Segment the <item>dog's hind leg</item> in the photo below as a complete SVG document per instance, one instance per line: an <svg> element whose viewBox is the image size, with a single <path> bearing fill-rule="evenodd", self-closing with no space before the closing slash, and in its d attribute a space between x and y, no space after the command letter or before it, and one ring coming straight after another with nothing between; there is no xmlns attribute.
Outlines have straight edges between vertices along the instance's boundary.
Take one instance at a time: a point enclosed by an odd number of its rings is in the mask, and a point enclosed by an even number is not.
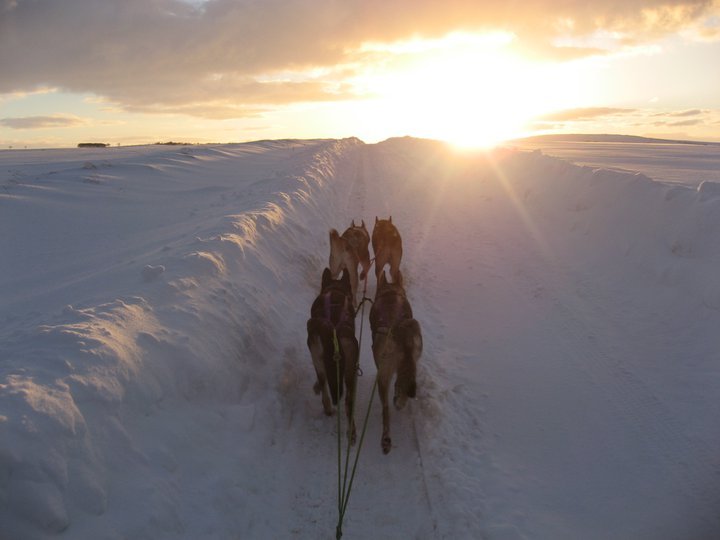
<svg viewBox="0 0 720 540"><path fill-rule="evenodd" d="M316 394L321 394L324 413L329 416L333 414L330 396L328 390L327 377L325 369L325 363L324 359L325 355L322 338L319 334L309 332L307 343L316 373L317 379L313 387ZM308 326L310 332L311 323L309 320Z"/></svg>
<svg viewBox="0 0 720 540"><path fill-rule="evenodd" d="M351 291L353 302L353 307L357 306L358 277L357 262L352 266L352 267L348 269L350 280Z"/></svg>
<svg viewBox="0 0 720 540"><path fill-rule="evenodd" d="M378 392L380 397L382 409L382 419L383 425L381 441L381 447L384 454L388 454L391 449L392 443L390 435L389 419L388 392L389 381L378 374Z"/></svg>
<svg viewBox="0 0 720 540"><path fill-rule="evenodd" d="M393 357L394 348L392 340L388 338L388 334L375 334L373 341L373 353L377 369L377 379L378 391L381 402L382 410L382 421L383 425L381 441L382 452L386 454L390 452L392 444L390 433L390 413L388 403L388 394L390 382L395 371L395 361Z"/></svg>
<svg viewBox="0 0 720 540"><path fill-rule="evenodd" d="M360 262L361 268L362 269L359 275L359 279L362 281L366 279L367 278L370 267L369 259L368 261L361 260Z"/></svg>
<svg viewBox="0 0 720 540"><path fill-rule="evenodd" d="M399 276L399 271L400 263L402 256L402 249L392 252L389 258L388 263L390 267L390 272L392 279L393 283L398 283L400 279Z"/></svg>
<svg viewBox="0 0 720 540"><path fill-rule="evenodd" d="M371 263L369 253L367 246L363 246L365 247L360 249L360 253L358 253L359 260L362 270L359 276L360 280L366 279L370 270Z"/></svg>
<svg viewBox="0 0 720 540"><path fill-rule="evenodd" d="M421 332L419 324L416 319L408 319L397 325L397 336L401 342L402 352L402 356L398 366L395 388L394 404L398 410L403 408L408 398L416 398L416 378L417 364L422 352L423 345Z"/></svg>
<svg viewBox="0 0 720 540"><path fill-rule="evenodd" d="M376 280L379 279L380 274L382 273L385 266L388 262L387 257L382 249L381 251L375 253L375 268Z"/></svg>
<svg viewBox="0 0 720 540"><path fill-rule="evenodd" d="M354 419L354 405L356 388L359 351L357 339L353 336L339 338L340 346L343 352L344 362L344 379L346 396L345 399L345 406L348 425L348 429L347 433L349 444L354 445L356 441L356 427Z"/></svg>

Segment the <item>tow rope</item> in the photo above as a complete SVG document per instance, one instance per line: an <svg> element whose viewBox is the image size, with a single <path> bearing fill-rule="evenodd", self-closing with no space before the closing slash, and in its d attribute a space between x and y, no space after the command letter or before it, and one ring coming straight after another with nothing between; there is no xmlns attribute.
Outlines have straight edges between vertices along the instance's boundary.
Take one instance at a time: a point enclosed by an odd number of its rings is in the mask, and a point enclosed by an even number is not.
<svg viewBox="0 0 720 540"><path fill-rule="evenodd" d="M347 445L343 478L341 484L341 448L342 444L341 427L341 415L338 409L337 433L338 439L338 522L336 528L336 540L340 540L342 536L342 526L356 472L360 454L366 432L372 404L377 386L377 375L376 377L371 392L355 457L351 473L348 482L348 470L350 458L350 444ZM366 296L368 272L367 271L364 280L363 298L357 310L362 310L360 330L358 342L358 360L357 365L358 375L362 375L362 371L359 366L359 353L361 349L364 319L364 306L366 301L373 302ZM336 365L336 375L339 389L340 379L340 352L336 334L334 330L333 334L334 346L334 357ZM354 412L357 387L357 383L353 387L352 405L350 417L354 419ZM371 267L375 260L371 259ZM392 329L388 333L389 338Z"/></svg>

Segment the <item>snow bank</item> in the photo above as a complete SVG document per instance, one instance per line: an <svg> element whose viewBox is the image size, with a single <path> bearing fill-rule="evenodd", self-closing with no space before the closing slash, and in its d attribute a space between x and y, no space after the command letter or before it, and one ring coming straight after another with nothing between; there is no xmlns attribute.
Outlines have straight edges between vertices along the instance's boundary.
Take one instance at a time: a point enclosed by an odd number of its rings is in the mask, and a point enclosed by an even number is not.
<svg viewBox="0 0 720 540"><path fill-rule="evenodd" d="M110 222L132 219L153 227L152 213L173 224L191 220L171 231L161 247L137 251L121 270L108 269L105 277L91 279L90 302L81 297L57 311L29 317L42 319L42 324L16 323L29 315L18 312L28 291L18 291L17 300L1 313L14 331L3 336L0 352L0 494L3 537L21 538L66 530L75 516L100 516L108 511L108 488L128 466L140 468L152 479L155 458L147 452L147 440L132 427L132 421L184 402L213 401L241 405L275 382L284 337L273 332L283 327L283 318L299 305L293 289L315 286L316 269L323 266L324 236L316 234L339 220L331 203L344 193L343 158L359 141L347 140L330 142L266 143L225 148L189 148L175 154L152 156L140 162L85 162L80 168L43 176L24 186L12 186L5 198L26 198L35 189L55 190L57 185L73 183L66 196L90 199L101 206L105 219L93 213L92 220ZM86 170L112 170L113 195L77 185ZM36 313L56 285L74 276L62 275L61 271L39 272L33 287L46 289L34 298ZM25 240L42 243L43 229L63 226L39 215L17 216L38 237ZM271 177L249 177L245 182L235 165L250 162L254 156L264 157L261 174L273 173ZM27 278L19 264L3 276L8 290ZM160 454L163 467L174 468L171 448L148 450ZM199 176L186 184L178 179L177 162ZM83 250L89 254L113 238L95 237ZM170 522L176 518L162 515L163 509L149 508L152 519ZM123 216L136 203L143 208L134 216ZM196 195L189 213L185 193ZM133 292L115 297L117 286ZM96 175L91 187L107 182ZM146 184L136 193L124 194L142 183ZM73 249L81 234L67 242ZM191 167L193 161L203 162L201 168ZM300 252L298 243L311 247Z"/></svg>
<svg viewBox="0 0 720 540"><path fill-rule="evenodd" d="M515 191L514 195L524 211L532 213L536 225L547 230L542 240L553 257L556 250L572 264L578 264L582 254L587 265L615 277L631 272L641 279L653 279L663 286L678 288L712 308L720 308L720 276L714 270L720 263L720 184L704 181L696 188L658 183L639 173L627 173L577 166L534 152L505 159L500 166Z"/></svg>
<svg viewBox="0 0 720 540"><path fill-rule="evenodd" d="M3 153L0 193L0 319L0 537L5 538L330 538L334 529L334 422L325 418L312 388L312 368L305 346L305 321L328 255L327 230L391 214L404 239L403 271L414 312L423 329L425 351L420 362L418 399L392 419L394 449L387 457L380 452L377 403L345 527L346 537L481 538L673 538L678 530L717 531L714 449L720 438L710 419L720 412L711 353L720 311L720 190L711 181L694 188L659 183L639 174L580 167L539 153L500 149L488 154L458 155L439 143L405 138L367 146L357 140L275 141L207 147ZM366 332L361 359L360 403L366 403L374 371Z"/></svg>

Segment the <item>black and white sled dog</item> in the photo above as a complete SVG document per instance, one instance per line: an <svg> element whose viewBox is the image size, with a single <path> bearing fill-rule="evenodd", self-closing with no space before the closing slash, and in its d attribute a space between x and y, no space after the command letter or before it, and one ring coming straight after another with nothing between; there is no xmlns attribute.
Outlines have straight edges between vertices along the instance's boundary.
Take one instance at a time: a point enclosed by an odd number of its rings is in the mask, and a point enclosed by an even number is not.
<svg viewBox="0 0 720 540"><path fill-rule="evenodd" d="M391 441L389 423L388 390L393 377L397 375L395 385L393 403L398 410L402 409L408 398L416 397L416 372L417 364L422 352L423 343L419 322L415 320L403 286L402 273L397 269L391 284L387 279L384 270L379 275L375 299L370 312L370 322L372 334L372 347L374 359L378 372L378 389L381 401L383 426L381 442L383 453L387 454L391 449Z"/></svg>
<svg viewBox="0 0 720 540"><path fill-rule="evenodd" d="M307 343L317 375L317 380L314 386L315 394L322 394L322 403L325 414L329 416L333 414L332 404L337 405L345 389L346 394L345 405L348 422L348 441L353 445L357 436L353 412L353 402L356 384L359 349L358 342L355 336L355 318L354 299L348 270L343 271L342 277L336 280L332 279L331 270L326 267L322 274L321 291L312 304L310 318L307 322ZM339 363L339 386L336 360L336 356Z"/></svg>

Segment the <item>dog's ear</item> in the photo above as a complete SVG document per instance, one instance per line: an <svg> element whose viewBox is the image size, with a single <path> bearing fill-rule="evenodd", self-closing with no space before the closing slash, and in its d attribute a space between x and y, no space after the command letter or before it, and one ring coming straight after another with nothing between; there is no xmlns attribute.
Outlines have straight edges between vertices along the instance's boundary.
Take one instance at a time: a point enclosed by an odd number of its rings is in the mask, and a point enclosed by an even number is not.
<svg viewBox="0 0 720 540"><path fill-rule="evenodd" d="M356 227L355 222L354 224L354 220L353 218L351 222L351 226L352 228Z"/></svg>
<svg viewBox="0 0 720 540"><path fill-rule="evenodd" d="M389 216L389 220L388 218L389 223L392 223L392 216Z"/></svg>
<svg viewBox="0 0 720 540"><path fill-rule="evenodd" d="M333 228L334 229L330 229L329 233L329 237L331 246L340 238L338 231Z"/></svg>
<svg viewBox="0 0 720 540"><path fill-rule="evenodd" d="M325 289L332 281L332 277L330 269L326 267L323 272L322 274L321 287L321 291Z"/></svg>
<svg viewBox="0 0 720 540"><path fill-rule="evenodd" d="M376 215L375 222L377 224L379 220L377 216Z"/></svg>
<svg viewBox="0 0 720 540"><path fill-rule="evenodd" d="M361 220L361 227L364 229L366 229L366 224L365 226L364 220Z"/></svg>

